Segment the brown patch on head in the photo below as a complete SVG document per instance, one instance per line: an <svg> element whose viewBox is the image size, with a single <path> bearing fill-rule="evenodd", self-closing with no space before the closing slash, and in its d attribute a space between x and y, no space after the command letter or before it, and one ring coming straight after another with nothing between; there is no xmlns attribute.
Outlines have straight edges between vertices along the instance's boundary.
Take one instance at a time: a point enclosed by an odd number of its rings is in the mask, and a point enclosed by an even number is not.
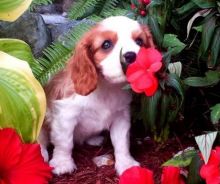
<svg viewBox="0 0 220 184"><path fill-rule="evenodd" d="M132 38L135 40L139 39L143 40L143 46L147 48L152 47L150 48L154 48L155 46L154 44L152 35L148 27L143 25L141 25L141 29L132 33Z"/></svg>
<svg viewBox="0 0 220 184"><path fill-rule="evenodd" d="M97 65L98 64L106 58L113 49L115 44L116 44L118 38L116 33L112 31L102 31L104 32L99 31L98 34L95 35L95 38L92 45L92 49L94 61ZM103 44L106 42L108 42L112 44L110 48L106 49L103 49Z"/></svg>

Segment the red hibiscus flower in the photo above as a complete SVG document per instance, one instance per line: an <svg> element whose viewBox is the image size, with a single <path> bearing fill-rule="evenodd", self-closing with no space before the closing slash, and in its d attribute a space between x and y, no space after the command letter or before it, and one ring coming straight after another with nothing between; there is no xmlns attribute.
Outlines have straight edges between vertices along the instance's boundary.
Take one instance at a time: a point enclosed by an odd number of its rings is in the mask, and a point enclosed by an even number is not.
<svg viewBox="0 0 220 184"><path fill-rule="evenodd" d="M39 144L23 144L19 136L14 130L9 128L0 129L0 184L47 184L49 179L52 177L51 170L52 170L44 161L41 155L40 148Z"/></svg>
<svg viewBox="0 0 220 184"><path fill-rule="evenodd" d="M181 176L180 172L180 168L172 166L166 166L168 167L164 167L163 170L161 180L161 184L185 184L185 183L182 177Z"/></svg>
<svg viewBox="0 0 220 184"><path fill-rule="evenodd" d="M139 167L140 166L135 166L133 167L132 167L123 172L120 178L119 184L154 184L153 176L153 172L145 168Z"/></svg>
<svg viewBox="0 0 220 184"><path fill-rule="evenodd" d="M139 52L138 54L135 62L129 65L126 74L126 76L129 83L130 81L131 87L135 92L140 93L144 92L148 96L152 96L156 91L158 87L158 79L154 76L155 72L159 71L162 66L162 57L161 53L157 50L153 48L147 48L142 47Z"/></svg>
<svg viewBox="0 0 220 184"><path fill-rule="evenodd" d="M219 184L220 182L220 147L216 147L215 149L211 151L211 154L208 163L203 165L200 170L200 176L204 179L205 179L207 184Z"/></svg>

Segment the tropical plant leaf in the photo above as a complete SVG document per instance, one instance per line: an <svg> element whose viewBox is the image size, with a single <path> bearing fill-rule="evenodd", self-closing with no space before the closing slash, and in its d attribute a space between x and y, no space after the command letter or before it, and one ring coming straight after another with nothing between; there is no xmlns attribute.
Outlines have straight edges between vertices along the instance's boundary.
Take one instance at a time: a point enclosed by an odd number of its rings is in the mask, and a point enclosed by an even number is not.
<svg viewBox="0 0 220 184"><path fill-rule="evenodd" d="M220 103L217 104L209 109L211 109L211 120L213 124L219 123L220 115Z"/></svg>
<svg viewBox="0 0 220 184"><path fill-rule="evenodd" d="M189 13L190 11L190 13L194 11L197 7L197 6L194 2L190 1L189 2L185 4L181 7L177 9L176 10L177 14L181 15L179 16L183 16L186 17L184 15Z"/></svg>
<svg viewBox="0 0 220 184"><path fill-rule="evenodd" d="M207 164L209 159L213 144L216 138L218 132L216 131L217 132L213 132L206 134L198 136L195 137L196 142L198 145L204 160L205 164Z"/></svg>
<svg viewBox="0 0 220 184"><path fill-rule="evenodd" d="M216 0L192 0L195 4L201 8L210 8L215 7Z"/></svg>
<svg viewBox="0 0 220 184"><path fill-rule="evenodd" d="M14 21L18 18L27 10L30 5L32 1L33 0L1 0L0 3L0 20L6 21L10 21L10 22Z"/></svg>
<svg viewBox="0 0 220 184"><path fill-rule="evenodd" d="M220 27L219 27L217 28L216 28L212 42L211 47L211 53L208 63L208 67L210 68L212 68L218 65L216 64L219 64L220 58Z"/></svg>
<svg viewBox="0 0 220 184"><path fill-rule="evenodd" d="M177 37L177 35L171 34L165 34L163 40L163 44L161 45L165 48L169 48L167 49L172 53L170 54L175 55L179 53L184 49L186 45L180 41Z"/></svg>
<svg viewBox="0 0 220 184"><path fill-rule="evenodd" d="M203 25L202 35L200 48L199 51L198 56L199 58L206 53L207 50L211 42L212 37L213 39L213 34L215 30L216 24L216 18L213 16L207 20Z"/></svg>
<svg viewBox="0 0 220 184"><path fill-rule="evenodd" d="M203 87L216 85L219 81L220 80L220 76L219 72L215 71L209 71L205 73L205 77L189 77L184 80L184 83L189 86L196 87Z"/></svg>
<svg viewBox="0 0 220 184"><path fill-rule="evenodd" d="M26 61L30 64L32 64L34 62L34 58L30 47L28 44L21 40L15 39L0 39L0 51L2 51L19 59Z"/></svg>
<svg viewBox="0 0 220 184"><path fill-rule="evenodd" d="M27 62L21 60L0 51L0 107L1 111L0 116L0 128L10 127L15 128L25 142L35 142L40 132L41 127L43 122L46 110L46 98L43 89L39 83L34 77L30 68Z"/></svg>
<svg viewBox="0 0 220 184"><path fill-rule="evenodd" d="M188 149L182 151L176 155L171 159L165 162L162 166L172 166L181 167L185 167L189 166L194 156L197 155L197 151L194 149L190 149L192 148Z"/></svg>
<svg viewBox="0 0 220 184"><path fill-rule="evenodd" d="M198 17L203 16L204 17L208 15L211 11L211 9L205 9L203 10L198 11L195 15L194 13L194 16L188 21L187 28L187 37L186 40L188 37L193 23Z"/></svg>
<svg viewBox="0 0 220 184"><path fill-rule="evenodd" d="M200 176L200 173L199 172L201 167L203 163L203 162L200 157L199 154L195 154L193 158L192 159L191 163L189 167L189 171L187 179L187 184L201 184L202 180Z"/></svg>

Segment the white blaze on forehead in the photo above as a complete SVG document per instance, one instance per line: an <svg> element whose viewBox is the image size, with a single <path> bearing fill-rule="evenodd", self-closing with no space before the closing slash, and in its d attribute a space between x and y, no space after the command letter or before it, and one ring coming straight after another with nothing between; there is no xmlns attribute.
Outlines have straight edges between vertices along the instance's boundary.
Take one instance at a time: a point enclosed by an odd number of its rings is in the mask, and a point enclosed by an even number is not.
<svg viewBox="0 0 220 184"><path fill-rule="evenodd" d="M114 31L120 34L130 34L134 31L136 31L140 29L140 26L138 22L123 16L113 16L115 17L110 17L106 19L99 23L103 26L103 30L109 30Z"/></svg>
<svg viewBox="0 0 220 184"><path fill-rule="evenodd" d="M122 47L123 52L130 51L138 52L138 51L140 47L135 44L134 45L134 41L132 37L132 33L133 33L140 30L141 28L139 23L138 22L128 18L124 16L113 16L115 17L110 17L106 19L105 19L101 22L100 23L102 31L112 31L117 33L118 41L119 42L117 45L118 47Z"/></svg>

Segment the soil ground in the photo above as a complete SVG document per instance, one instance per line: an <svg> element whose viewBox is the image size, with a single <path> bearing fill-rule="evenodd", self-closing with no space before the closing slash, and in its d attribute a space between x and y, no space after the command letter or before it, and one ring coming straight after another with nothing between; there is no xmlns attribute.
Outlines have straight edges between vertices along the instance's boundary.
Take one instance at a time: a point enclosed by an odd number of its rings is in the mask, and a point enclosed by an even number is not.
<svg viewBox="0 0 220 184"><path fill-rule="evenodd" d="M78 169L73 173L69 175L58 176L54 176L50 184L117 184L119 180L116 174L113 166L103 166L99 168L93 163L92 158L101 155L108 153L113 154L113 148L107 135L104 144L100 147L95 147L87 145L80 146L76 146L73 152L73 156L77 165ZM155 142L149 138L141 139L136 138L132 138L131 145L131 153L137 161L139 161L143 167L146 167L150 169L154 172L155 184L159 184L161 176L161 165L169 159L179 151L184 149L190 146L195 146L194 137L188 134L180 137L171 137L165 144L160 144Z"/></svg>

